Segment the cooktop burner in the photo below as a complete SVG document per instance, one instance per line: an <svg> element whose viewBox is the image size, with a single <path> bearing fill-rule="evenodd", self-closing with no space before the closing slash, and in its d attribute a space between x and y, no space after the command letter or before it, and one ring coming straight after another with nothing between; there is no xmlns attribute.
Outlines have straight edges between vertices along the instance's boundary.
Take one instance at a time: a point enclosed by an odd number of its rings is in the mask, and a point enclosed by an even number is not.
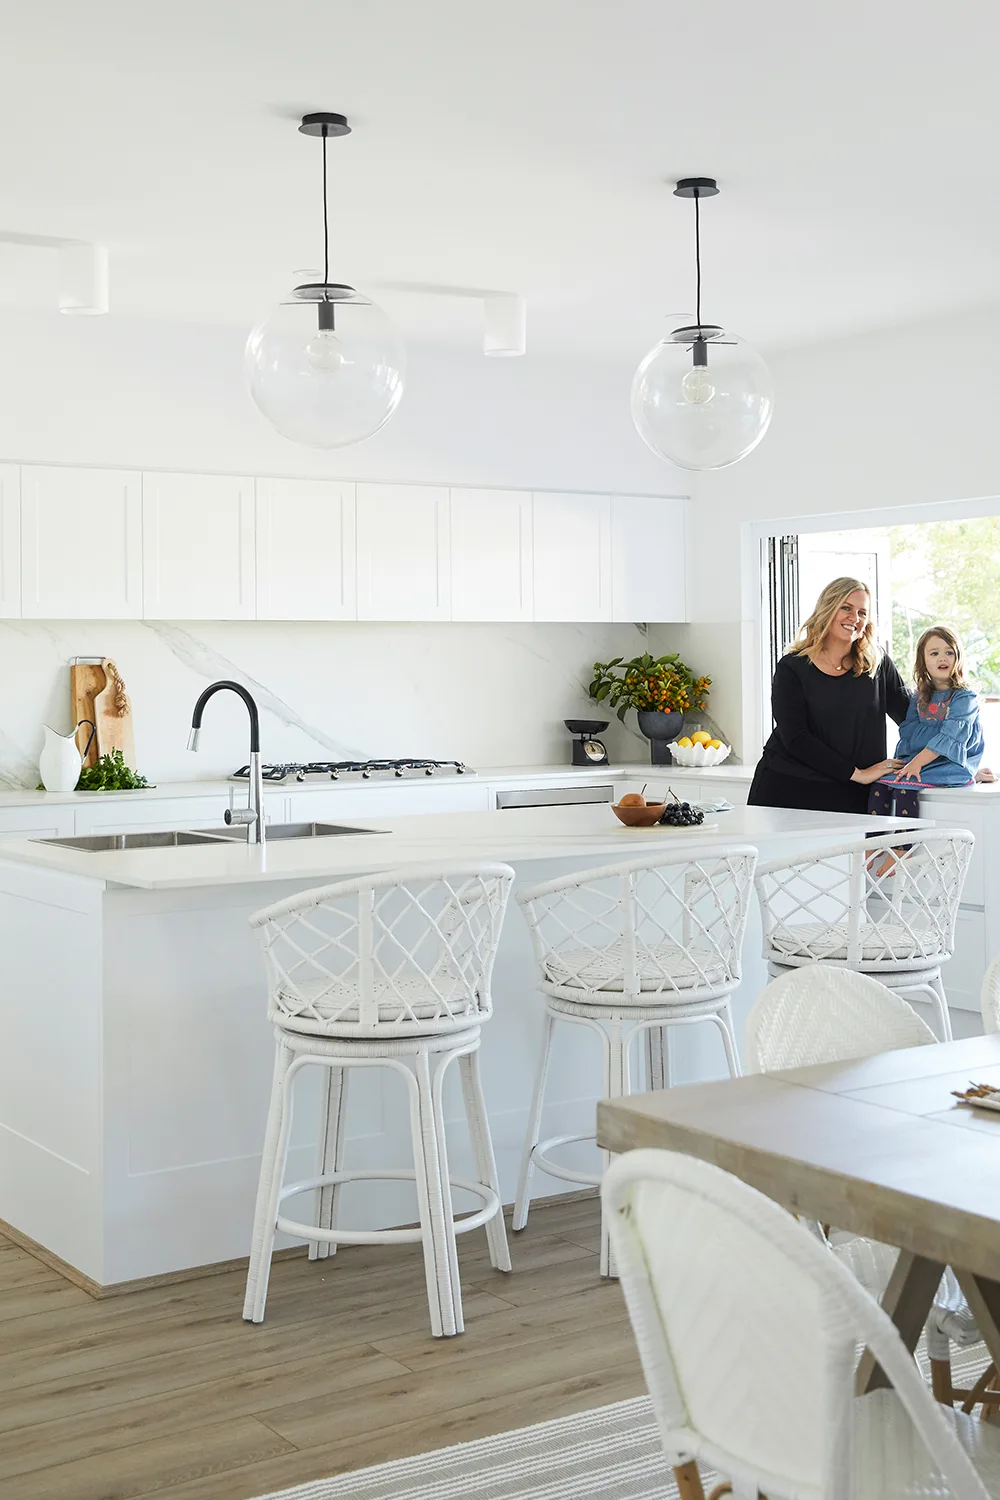
<svg viewBox="0 0 1000 1500"><path fill-rule="evenodd" d="M283 783L287 781L305 782L323 778L335 781L342 780L397 778L410 778L422 775L465 775L469 769L459 761L442 761L419 758L381 760L297 763L265 765L262 771L263 781L270 783ZM243 766L233 773L230 780L248 780L250 767Z"/></svg>

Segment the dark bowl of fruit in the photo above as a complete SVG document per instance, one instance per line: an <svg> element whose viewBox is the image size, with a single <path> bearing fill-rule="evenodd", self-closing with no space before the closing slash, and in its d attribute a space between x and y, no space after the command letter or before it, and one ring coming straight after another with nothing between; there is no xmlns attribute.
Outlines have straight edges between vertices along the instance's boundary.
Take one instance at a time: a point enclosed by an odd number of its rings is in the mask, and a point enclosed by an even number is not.
<svg viewBox="0 0 1000 1500"><path fill-rule="evenodd" d="M612 810L621 823L628 827L650 828L659 823L666 809L666 804L662 802L647 802L642 795L635 793L623 795L618 804L611 804Z"/></svg>

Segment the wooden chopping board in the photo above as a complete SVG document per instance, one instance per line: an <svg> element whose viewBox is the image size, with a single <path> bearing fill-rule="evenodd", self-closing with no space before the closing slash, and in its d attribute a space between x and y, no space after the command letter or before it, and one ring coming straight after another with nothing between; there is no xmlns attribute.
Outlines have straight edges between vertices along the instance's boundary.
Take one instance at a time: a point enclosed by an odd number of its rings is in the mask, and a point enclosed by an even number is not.
<svg viewBox="0 0 1000 1500"><path fill-rule="evenodd" d="M73 662L70 669L73 722L89 718L96 726L96 736L84 764L95 765L98 757L117 749L121 751L125 765L136 769L133 728L130 702L123 682L113 661L108 659ZM89 730L83 728L78 735L78 744L85 745Z"/></svg>

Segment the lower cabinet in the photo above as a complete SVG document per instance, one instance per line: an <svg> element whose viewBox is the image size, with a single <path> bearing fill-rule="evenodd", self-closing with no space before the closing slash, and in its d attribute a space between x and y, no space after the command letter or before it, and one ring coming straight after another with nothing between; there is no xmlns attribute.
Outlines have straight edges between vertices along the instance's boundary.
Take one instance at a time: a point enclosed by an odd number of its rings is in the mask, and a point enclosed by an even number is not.
<svg viewBox="0 0 1000 1500"><path fill-rule="evenodd" d="M0 808L0 838L46 838L72 835L74 831L73 807L66 805L37 804L26 808Z"/></svg>
<svg viewBox="0 0 1000 1500"><path fill-rule="evenodd" d="M162 829L193 829L220 826L230 799L220 793L216 796L153 800L148 798L134 804L120 800L101 802L99 793L94 793L94 803L74 804L69 810L75 826L70 830L78 835L121 832L144 832ZM237 805L245 800L237 794Z"/></svg>
<svg viewBox="0 0 1000 1500"><path fill-rule="evenodd" d="M489 786L478 782L451 781L436 783L429 789L424 783L293 792L285 796L282 821L358 821L424 814L489 811L493 805Z"/></svg>

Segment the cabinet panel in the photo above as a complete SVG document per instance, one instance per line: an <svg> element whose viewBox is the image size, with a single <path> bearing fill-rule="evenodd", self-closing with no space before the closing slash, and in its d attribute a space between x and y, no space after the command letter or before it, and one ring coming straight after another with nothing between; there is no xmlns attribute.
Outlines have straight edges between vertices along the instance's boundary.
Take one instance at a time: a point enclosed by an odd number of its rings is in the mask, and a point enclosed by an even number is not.
<svg viewBox="0 0 1000 1500"><path fill-rule="evenodd" d="M608 495L535 492L533 498L533 618L538 621L592 622L611 619L611 501Z"/></svg>
<svg viewBox="0 0 1000 1500"><path fill-rule="evenodd" d="M372 620L446 620L450 618L449 495L447 488L430 486L358 484L357 495L358 618Z"/></svg>
<svg viewBox="0 0 1000 1500"><path fill-rule="evenodd" d="M256 484L256 539L257 619L296 620L357 619L355 507L355 485L334 481L295 479L257 479Z"/></svg>
<svg viewBox="0 0 1000 1500"><path fill-rule="evenodd" d="M224 620L255 617L253 480L233 476L143 473L142 480L144 618Z"/></svg>
<svg viewBox="0 0 1000 1500"><path fill-rule="evenodd" d="M122 619L142 617L141 526L141 487L139 474L131 471L25 465L21 471L21 614L28 619Z"/></svg>
<svg viewBox="0 0 1000 1500"><path fill-rule="evenodd" d="M21 613L21 596L20 575L21 571L20 510L20 471L18 465L0 465L0 618L18 618Z"/></svg>
<svg viewBox="0 0 1000 1500"><path fill-rule="evenodd" d="M519 621L532 619L532 554L531 493L486 489L451 489L451 618L462 621Z"/></svg>
<svg viewBox="0 0 1000 1500"><path fill-rule="evenodd" d="M73 805L75 823L74 830L77 835L96 833L154 831L162 829L192 829L221 826L230 799L222 793L212 797L164 798L151 797L136 793L136 802L121 799L101 800L101 793L94 793L93 800ZM237 805L242 805L247 799L236 791Z"/></svg>
<svg viewBox="0 0 1000 1500"><path fill-rule="evenodd" d="M0 808L0 838L45 838L71 835L73 831L73 812L71 806L37 803L28 807L16 808Z"/></svg>
<svg viewBox="0 0 1000 1500"><path fill-rule="evenodd" d="M489 811L492 805L488 786L479 782L468 782L459 778L437 782L429 777L426 781L397 785L350 786L293 792L286 797L285 819L292 822L316 820L337 822L341 820L363 825L365 820L451 812L470 812Z"/></svg>
<svg viewBox="0 0 1000 1500"><path fill-rule="evenodd" d="M612 589L612 617L615 621L680 623L687 620L685 526L687 501L675 498L613 496L611 502Z"/></svg>
<svg viewBox="0 0 1000 1500"><path fill-rule="evenodd" d="M949 1005L954 1008L978 1012L981 1004L981 988L986 966L992 956L987 939L987 920L985 912L960 910L956 921L955 950L953 956L942 968L942 978Z"/></svg>

